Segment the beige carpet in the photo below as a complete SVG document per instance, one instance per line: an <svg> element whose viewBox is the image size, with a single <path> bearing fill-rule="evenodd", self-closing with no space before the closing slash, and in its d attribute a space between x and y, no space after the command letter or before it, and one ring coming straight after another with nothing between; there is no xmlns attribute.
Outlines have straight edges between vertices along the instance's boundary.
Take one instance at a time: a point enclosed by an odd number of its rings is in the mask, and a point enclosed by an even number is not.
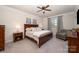
<svg viewBox="0 0 79 59"><path fill-rule="evenodd" d="M40 48L38 48L38 46L33 42L27 39L22 40L15 43L10 43L6 44L5 51L2 51L2 53L67 53L68 52L68 48L67 41L65 41L58 39L54 37L52 39L47 42Z"/></svg>

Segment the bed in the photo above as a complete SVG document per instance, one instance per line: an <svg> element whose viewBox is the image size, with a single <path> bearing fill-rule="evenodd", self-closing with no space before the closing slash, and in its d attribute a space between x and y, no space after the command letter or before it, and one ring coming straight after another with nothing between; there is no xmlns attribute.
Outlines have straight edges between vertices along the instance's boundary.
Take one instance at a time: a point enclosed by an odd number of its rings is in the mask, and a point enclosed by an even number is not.
<svg viewBox="0 0 79 59"><path fill-rule="evenodd" d="M31 40L37 44L39 48L45 43L53 37L53 33L47 30L40 30L42 29L38 30L33 30L39 27L38 26L37 24L24 24L24 38L27 38ZM28 30L29 28L29 32Z"/></svg>

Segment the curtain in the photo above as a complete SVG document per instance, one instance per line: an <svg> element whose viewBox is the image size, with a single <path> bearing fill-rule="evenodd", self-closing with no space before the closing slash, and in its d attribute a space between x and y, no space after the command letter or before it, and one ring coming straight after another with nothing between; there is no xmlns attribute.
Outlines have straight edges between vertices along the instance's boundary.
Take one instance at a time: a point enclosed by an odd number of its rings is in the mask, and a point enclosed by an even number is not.
<svg viewBox="0 0 79 59"><path fill-rule="evenodd" d="M57 28L57 23L58 17L50 17L52 18L48 18L48 29L51 30L53 29L51 28Z"/></svg>
<svg viewBox="0 0 79 59"><path fill-rule="evenodd" d="M57 28L57 32L59 32L62 28L63 30L63 23L62 16L58 16Z"/></svg>
<svg viewBox="0 0 79 59"><path fill-rule="evenodd" d="M51 18L48 18L48 30L51 30Z"/></svg>

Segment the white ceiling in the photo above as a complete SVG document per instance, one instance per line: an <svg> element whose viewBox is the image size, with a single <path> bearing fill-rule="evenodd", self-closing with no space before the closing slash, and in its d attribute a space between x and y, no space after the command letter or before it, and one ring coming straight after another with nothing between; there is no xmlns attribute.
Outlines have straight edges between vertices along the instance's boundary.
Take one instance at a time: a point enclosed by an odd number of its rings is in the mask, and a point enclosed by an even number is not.
<svg viewBox="0 0 79 59"><path fill-rule="evenodd" d="M75 7L74 5L50 5L50 7L47 7L53 11L46 11L45 15L44 13L43 15L42 11L40 12L36 12L40 9L37 8L37 6L43 6L41 5L7 5L10 7L15 8L22 11L27 13L27 12L32 14L37 15L41 17L47 17L56 15L65 13L72 12L74 11Z"/></svg>

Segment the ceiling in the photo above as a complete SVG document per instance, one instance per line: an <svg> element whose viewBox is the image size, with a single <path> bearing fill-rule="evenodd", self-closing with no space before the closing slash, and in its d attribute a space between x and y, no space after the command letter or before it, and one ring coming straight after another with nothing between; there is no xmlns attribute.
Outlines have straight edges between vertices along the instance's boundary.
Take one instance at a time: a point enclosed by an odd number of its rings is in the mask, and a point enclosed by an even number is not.
<svg viewBox="0 0 79 59"><path fill-rule="evenodd" d="M45 15L44 13L43 15L42 11L40 12L36 12L40 9L37 8L37 6L43 6L41 5L8 5L8 7L11 7L22 11L28 13L40 16L41 17L46 17L53 16L65 13L72 12L74 11L75 7L74 5L49 5L51 6L47 8L53 10L51 11L46 11Z"/></svg>

